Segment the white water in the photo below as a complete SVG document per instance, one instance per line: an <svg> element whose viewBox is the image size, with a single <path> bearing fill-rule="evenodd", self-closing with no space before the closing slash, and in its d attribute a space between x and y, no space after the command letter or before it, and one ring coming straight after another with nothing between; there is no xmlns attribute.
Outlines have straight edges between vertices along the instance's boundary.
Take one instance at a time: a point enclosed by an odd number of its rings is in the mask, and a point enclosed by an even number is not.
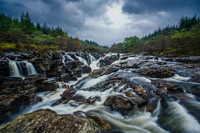
<svg viewBox="0 0 200 133"><path fill-rule="evenodd" d="M78 60L87 66L88 66L88 65L87 61L80 56L78 56L75 54L74 54L77 59L78 57Z"/></svg>
<svg viewBox="0 0 200 133"><path fill-rule="evenodd" d="M37 74L37 72L35 68L32 63L31 63L27 61L20 62L16 61L9 60L9 64L10 72L11 73L10 76L13 77L22 77L23 79L22 65L21 67L22 63L25 63L28 74L28 75Z"/></svg>
<svg viewBox="0 0 200 133"><path fill-rule="evenodd" d="M196 119L195 118L195 117L189 114L186 109L177 102L175 101L171 102L169 104L168 110L167 108L168 114L169 116L165 116L168 117L170 116L170 119L169 119L162 125L169 127L170 127L175 130L177 130L184 133L195 133L200 132L200 125Z"/></svg>
<svg viewBox="0 0 200 133"><path fill-rule="evenodd" d="M77 102L72 100L65 104L60 104L52 107L51 104L57 100L61 98L61 94L67 89L62 87L65 85L73 85L77 83L80 79L85 77L89 74L84 75L76 81L72 81L68 83L59 82L59 88L57 91L49 93L41 93L37 95L42 97L43 101L39 103L32 107L32 108L29 112L35 111L35 110L43 108L43 109L48 108L55 111L59 114L72 114L77 111L81 111L90 113L98 116L105 119L111 123L115 126L119 128L124 132L134 133L167 133L167 131L160 126L157 122L160 113L161 107L160 99L156 108L153 113L148 112L144 109L137 112L133 115L124 117L118 112L112 111L107 107L103 105L108 96L122 95L125 97L124 93L120 92L121 89L124 88L124 85L120 86L117 83L110 88L103 92L99 91L91 91L83 90L106 80L114 74L112 73L107 75L100 76L96 78L88 78L81 88L81 89L76 92L76 95L80 95L85 97L86 99L91 98L96 96L100 97L100 101L95 101L95 103L91 105L87 104L82 104L75 107L70 105L70 103L75 103ZM192 115L188 113L186 109L177 102L171 102L167 108L169 117L171 115L173 119L162 125L167 125L172 127L177 124L180 131L187 133L188 132L200 132L200 127L198 122ZM91 55L89 55L91 62L90 66L92 70L98 69L99 68L98 64L100 59L105 58L104 56L98 60L94 60L96 59ZM136 76L129 79L134 80L139 80L143 82L151 83L151 80L145 77L140 76ZM174 75L176 76L165 80L183 81L187 81L189 79L186 77L182 77L178 75ZM81 57L75 56L82 62L86 65L88 63ZM130 57L125 61L138 59L138 57ZM63 60L66 58L70 59L71 56L66 53L64 58L63 56ZM193 106L199 107L199 102L193 104ZM123 61L119 60L113 63L114 65ZM126 70L120 70L114 73L123 72ZM113 87L118 87L117 89L113 90ZM105 56L109 56L112 54L108 54ZM127 88L128 90L133 88ZM131 71L127 71L131 73ZM133 91L134 95L136 95Z"/></svg>
<svg viewBox="0 0 200 133"><path fill-rule="evenodd" d="M99 69L99 65L98 64L100 59L96 60L91 54L89 54L91 62L90 66L92 70L93 71L97 69Z"/></svg>
<svg viewBox="0 0 200 133"><path fill-rule="evenodd" d="M164 80L171 81L179 82L180 81L187 81L191 78L189 77L184 77L177 74L176 73L173 77L169 78L165 78Z"/></svg>
<svg viewBox="0 0 200 133"><path fill-rule="evenodd" d="M21 77L17 64L17 63L18 62L14 61L9 60L9 64L10 70L11 75L9 76L14 77Z"/></svg>
<svg viewBox="0 0 200 133"><path fill-rule="evenodd" d="M92 78L90 79L81 87L82 89L91 87L101 82L105 81L108 77L110 75L104 75L96 78Z"/></svg>
<svg viewBox="0 0 200 133"><path fill-rule="evenodd" d="M37 73L37 72L35 68L32 63L25 61L23 62L26 64L28 75L38 74Z"/></svg>

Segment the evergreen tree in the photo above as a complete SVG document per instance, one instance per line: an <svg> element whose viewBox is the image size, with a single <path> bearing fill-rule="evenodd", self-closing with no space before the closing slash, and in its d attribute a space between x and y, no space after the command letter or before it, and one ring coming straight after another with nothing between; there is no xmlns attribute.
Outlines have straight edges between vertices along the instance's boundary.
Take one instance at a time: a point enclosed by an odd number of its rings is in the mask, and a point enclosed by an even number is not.
<svg viewBox="0 0 200 133"><path fill-rule="evenodd" d="M41 31L41 27L39 23L38 22L36 27L38 31Z"/></svg>

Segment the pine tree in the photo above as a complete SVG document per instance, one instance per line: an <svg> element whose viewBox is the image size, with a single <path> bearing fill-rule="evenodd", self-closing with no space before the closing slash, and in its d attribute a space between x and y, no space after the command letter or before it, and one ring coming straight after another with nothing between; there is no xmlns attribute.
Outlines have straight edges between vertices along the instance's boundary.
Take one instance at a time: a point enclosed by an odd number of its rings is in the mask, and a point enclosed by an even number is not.
<svg viewBox="0 0 200 133"><path fill-rule="evenodd" d="M36 27L38 31L41 31L41 27L39 23L38 22Z"/></svg>

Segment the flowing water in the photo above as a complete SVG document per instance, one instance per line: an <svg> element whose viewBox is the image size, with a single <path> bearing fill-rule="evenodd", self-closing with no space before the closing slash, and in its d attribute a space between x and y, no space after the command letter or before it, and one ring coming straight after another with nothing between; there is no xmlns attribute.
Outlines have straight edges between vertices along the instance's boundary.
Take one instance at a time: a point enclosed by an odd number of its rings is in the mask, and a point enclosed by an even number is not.
<svg viewBox="0 0 200 133"><path fill-rule="evenodd" d="M9 60L10 74L11 77L21 77L20 72L18 68L17 63L18 62L14 61Z"/></svg>
<svg viewBox="0 0 200 133"><path fill-rule="evenodd" d="M24 78L22 77L27 76L23 74L23 68L24 66L27 72L27 75L30 75L37 74L37 72L35 68L32 63L31 63L27 61L15 61L9 60L10 76L13 77L20 77Z"/></svg>
<svg viewBox="0 0 200 133"><path fill-rule="evenodd" d="M48 108L55 111L59 114L72 114L77 111L81 111L98 116L107 120L114 127L112 131L115 132L145 133L169 133L167 132L200 133L200 125L198 119L195 115L189 113L192 111L188 110L186 106L182 105L180 101L176 100L169 100L166 107L162 107L160 98L155 104L156 108L153 112L147 112L146 108L138 109L134 109L136 110L134 114L125 116L120 113L116 111L111 111L109 107L104 106L104 103L109 96L123 95L125 97L127 96L122 93L122 89L125 85L116 84L112 86L108 89L104 91L96 90L87 90L87 88L91 87L100 83L117 74L123 76L134 82L141 83L148 85L151 85L151 79L146 77L134 75L131 72L135 70L131 68L124 70L119 70L116 72L109 74L100 76L96 78L87 78L83 81L79 87L79 89L76 93L76 95L82 95L87 99L96 96L100 97L100 100L95 102L94 104L83 104L76 106L72 106L71 102L72 103L76 104L76 101L71 100L66 104L60 104L55 106L51 106L52 103L61 98L61 94L67 89L62 87L65 85L79 85L79 81L84 78L88 76L88 74L85 74L76 81L74 81L67 83L59 82L59 88L54 92L47 92L39 93L38 96L42 97L43 101L33 106L28 112L32 112L39 109L43 109ZM89 54L90 63L85 59L79 55L73 54L77 59L84 64L91 67L92 71L99 69L99 60L112 55L108 53L106 56L101 58L97 60L93 56ZM184 94L191 98L187 99L187 103L197 114L200 113L200 102L194 98L195 96L188 94ZM167 81L182 82L180 81L187 82L191 77L184 77L177 74L172 77L163 79ZM10 61L11 76L16 77L21 76L17 65L15 61ZM73 53L65 53L62 58L64 64L66 59L71 61L76 60L72 57ZM124 60L119 60L114 62L113 64L117 64L122 63L125 61L133 60L137 60L142 57L137 56L135 57L130 57ZM30 63L26 62L26 65L28 70L28 74L33 74L37 73L34 68ZM127 73L131 76L123 75L123 73ZM154 57L151 61L155 61ZM160 58L158 61L162 61Z"/></svg>
<svg viewBox="0 0 200 133"><path fill-rule="evenodd" d="M28 62L29 61L24 61L25 65L26 64L28 75L38 74L37 73L37 72L35 68L32 63Z"/></svg>

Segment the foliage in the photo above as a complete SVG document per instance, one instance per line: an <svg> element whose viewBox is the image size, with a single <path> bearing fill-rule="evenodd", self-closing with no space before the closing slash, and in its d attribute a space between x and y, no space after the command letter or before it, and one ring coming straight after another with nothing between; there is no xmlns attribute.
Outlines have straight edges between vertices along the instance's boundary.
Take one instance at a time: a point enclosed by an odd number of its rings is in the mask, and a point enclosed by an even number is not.
<svg viewBox="0 0 200 133"><path fill-rule="evenodd" d="M105 49L108 47L103 47L98 44L96 42L85 40L87 41L82 41L77 38L73 38L68 36L59 26L56 28L50 28L45 22L42 27L40 23L34 24L31 19L29 15L29 13L24 14L23 12L20 19L20 20L13 18L12 17L1 12L0 15L0 44L1 52L12 51L20 51L35 50L42 53L47 52L50 50L55 50L76 51L82 51L91 46L100 51ZM91 48L87 49L91 51Z"/></svg>
<svg viewBox="0 0 200 133"><path fill-rule="evenodd" d="M139 38L135 36L127 38L124 39L124 42L116 44L113 44L109 50L112 52L130 52L135 53L146 52L150 54L174 55L200 55L200 19L195 16L193 17L182 17L179 22L179 24L175 26L169 26L163 29L160 29L156 30L151 34L140 39Z"/></svg>

